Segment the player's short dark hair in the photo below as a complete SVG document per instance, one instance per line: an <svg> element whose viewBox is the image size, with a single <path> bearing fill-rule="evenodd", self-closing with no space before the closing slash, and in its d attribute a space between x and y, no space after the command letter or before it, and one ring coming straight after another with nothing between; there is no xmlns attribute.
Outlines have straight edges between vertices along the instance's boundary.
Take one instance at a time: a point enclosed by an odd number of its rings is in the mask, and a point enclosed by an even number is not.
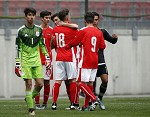
<svg viewBox="0 0 150 117"><path fill-rule="evenodd" d="M63 21L65 20L67 15L69 14L69 10L68 9L64 9L60 11L59 14L59 18L62 22Z"/></svg>
<svg viewBox="0 0 150 117"><path fill-rule="evenodd" d="M97 12L91 12L95 15L93 16L98 16L98 20L100 16Z"/></svg>
<svg viewBox="0 0 150 117"><path fill-rule="evenodd" d="M57 17L59 17L59 15L60 14L56 13L51 16L51 19L54 23L54 18Z"/></svg>
<svg viewBox="0 0 150 117"><path fill-rule="evenodd" d="M43 18L46 16L51 15L51 12L47 11L48 10L44 10L40 12L40 17Z"/></svg>
<svg viewBox="0 0 150 117"><path fill-rule="evenodd" d="M32 13L35 15L36 15L36 10L35 9L31 7L28 7L24 9L24 13L26 17L27 15L27 14L31 12Z"/></svg>
<svg viewBox="0 0 150 117"><path fill-rule="evenodd" d="M87 12L84 16L84 20L88 23L93 23L94 21L94 14L91 12Z"/></svg>

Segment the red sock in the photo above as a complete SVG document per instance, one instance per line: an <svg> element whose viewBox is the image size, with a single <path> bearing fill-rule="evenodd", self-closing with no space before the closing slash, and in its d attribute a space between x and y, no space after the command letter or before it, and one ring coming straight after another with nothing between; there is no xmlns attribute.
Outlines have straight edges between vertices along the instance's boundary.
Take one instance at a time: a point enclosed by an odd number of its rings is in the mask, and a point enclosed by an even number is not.
<svg viewBox="0 0 150 117"><path fill-rule="evenodd" d="M69 99L71 103L70 94L70 87L69 80L66 80L65 83L66 87L66 91Z"/></svg>
<svg viewBox="0 0 150 117"><path fill-rule="evenodd" d="M40 93L36 96L35 97L35 104L40 104ZM33 86L36 87L36 85Z"/></svg>
<svg viewBox="0 0 150 117"><path fill-rule="evenodd" d="M78 87L77 85L77 87L75 99L75 104L79 104L79 95L80 89Z"/></svg>
<svg viewBox="0 0 150 117"><path fill-rule="evenodd" d="M49 98L50 90L50 84L49 84L45 86L44 87L44 99L43 104L47 104L48 98Z"/></svg>
<svg viewBox="0 0 150 117"><path fill-rule="evenodd" d="M71 103L75 103L75 98L76 94L77 90L76 92L77 89L76 82L71 82L70 85L70 97Z"/></svg>
<svg viewBox="0 0 150 117"><path fill-rule="evenodd" d="M86 96L85 98L84 107L87 107L89 103L90 99L90 96ZM93 93L93 86L91 85L87 85L91 90Z"/></svg>
<svg viewBox="0 0 150 117"><path fill-rule="evenodd" d="M86 84L82 83L79 85L79 88L83 91L86 96L90 96L91 100L94 101L96 100L96 97L91 90Z"/></svg>
<svg viewBox="0 0 150 117"><path fill-rule="evenodd" d="M52 90L52 97L53 103L56 103L59 93L60 84L59 83L55 83Z"/></svg>
<svg viewBox="0 0 150 117"><path fill-rule="evenodd" d="M40 98L40 93L36 96L35 97L35 104L40 104L40 100L39 102Z"/></svg>

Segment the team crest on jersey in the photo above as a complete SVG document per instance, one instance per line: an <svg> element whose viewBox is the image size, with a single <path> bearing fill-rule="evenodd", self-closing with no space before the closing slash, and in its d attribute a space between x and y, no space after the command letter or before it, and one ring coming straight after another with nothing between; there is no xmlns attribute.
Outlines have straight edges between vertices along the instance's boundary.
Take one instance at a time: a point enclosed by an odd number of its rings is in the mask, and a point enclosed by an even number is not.
<svg viewBox="0 0 150 117"><path fill-rule="evenodd" d="M36 36L38 37L40 35L39 31L36 31Z"/></svg>
<svg viewBox="0 0 150 117"><path fill-rule="evenodd" d="M25 34L25 37L28 37L28 34Z"/></svg>

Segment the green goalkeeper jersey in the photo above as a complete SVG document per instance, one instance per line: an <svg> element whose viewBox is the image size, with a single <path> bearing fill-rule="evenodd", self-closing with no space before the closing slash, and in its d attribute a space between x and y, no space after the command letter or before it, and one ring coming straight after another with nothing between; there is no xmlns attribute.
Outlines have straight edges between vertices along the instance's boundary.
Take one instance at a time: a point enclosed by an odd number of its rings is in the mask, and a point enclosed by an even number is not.
<svg viewBox="0 0 150 117"><path fill-rule="evenodd" d="M16 56L16 60L21 62L21 66L24 67L30 66L31 67L40 66L41 64L40 54L39 47L42 49L42 53L46 56L48 56L48 55L45 45L43 41L42 30L39 26L35 25L34 26L30 28L25 25L24 25L18 29L18 31L16 41L16 49L17 51Z"/></svg>

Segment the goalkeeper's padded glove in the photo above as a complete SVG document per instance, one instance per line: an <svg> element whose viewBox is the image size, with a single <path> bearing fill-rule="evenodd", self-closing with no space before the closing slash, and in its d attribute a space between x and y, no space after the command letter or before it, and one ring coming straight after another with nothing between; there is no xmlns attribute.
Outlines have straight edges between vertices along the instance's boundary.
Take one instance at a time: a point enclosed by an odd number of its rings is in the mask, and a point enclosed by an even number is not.
<svg viewBox="0 0 150 117"><path fill-rule="evenodd" d="M22 72L21 65L19 61L16 61L15 70L15 74L19 77L20 77L25 74Z"/></svg>
<svg viewBox="0 0 150 117"><path fill-rule="evenodd" d="M15 69L15 74L19 77L21 77L21 66L20 62L16 62Z"/></svg>
<svg viewBox="0 0 150 117"><path fill-rule="evenodd" d="M49 69L46 69L46 74L50 79L51 76L53 71L52 70L52 64Z"/></svg>
<svg viewBox="0 0 150 117"><path fill-rule="evenodd" d="M49 56L44 57L46 58L45 64L46 68L46 69L50 69L51 65L51 61Z"/></svg>

